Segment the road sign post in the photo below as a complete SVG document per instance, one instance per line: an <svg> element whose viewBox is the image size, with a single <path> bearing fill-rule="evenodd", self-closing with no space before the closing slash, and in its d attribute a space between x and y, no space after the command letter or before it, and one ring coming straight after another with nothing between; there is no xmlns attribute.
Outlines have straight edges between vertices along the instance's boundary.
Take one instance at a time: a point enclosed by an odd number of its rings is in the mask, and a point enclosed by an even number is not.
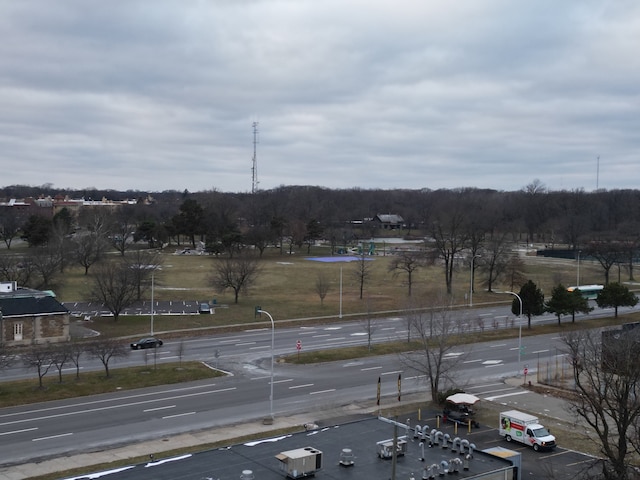
<svg viewBox="0 0 640 480"><path fill-rule="evenodd" d="M298 358L299 361L299 357L300 353L302 347L301 340L297 340L296 342L296 346Z"/></svg>

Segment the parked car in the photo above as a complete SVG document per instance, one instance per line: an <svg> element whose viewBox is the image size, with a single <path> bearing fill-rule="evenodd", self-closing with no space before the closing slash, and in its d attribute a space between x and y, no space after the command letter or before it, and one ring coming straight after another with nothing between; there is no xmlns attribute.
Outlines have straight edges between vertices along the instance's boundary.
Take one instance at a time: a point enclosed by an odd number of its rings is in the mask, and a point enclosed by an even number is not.
<svg viewBox="0 0 640 480"><path fill-rule="evenodd" d="M154 337L145 337L136 342L131 343L131 349L134 350L150 348L156 348L162 346L163 344L162 340L158 339Z"/></svg>

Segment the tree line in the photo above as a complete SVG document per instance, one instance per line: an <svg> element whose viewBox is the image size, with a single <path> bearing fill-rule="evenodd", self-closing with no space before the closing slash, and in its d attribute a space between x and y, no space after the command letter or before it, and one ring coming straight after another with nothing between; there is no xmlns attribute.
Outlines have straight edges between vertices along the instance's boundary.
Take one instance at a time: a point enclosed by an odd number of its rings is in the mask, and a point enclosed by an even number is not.
<svg viewBox="0 0 640 480"><path fill-rule="evenodd" d="M617 265L632 280L640 246L640 192L635 190L586 192L582 191L549 191L537 180L517 192L471 189L441 190L331 190L318 187L284 187L253 193L191 192L74 192L86 196L102 194L115 199L132 197L149 200L111 210L87 207L74 214L64 207L52 217L34 214L22 219L11 207L0 208L0 236L9 251L15 238L22 238L30 245L26 254L0 256L0 279L39 289L53 288L67 266L74 264L81 266L86 274L94 268L103 280L94 290L94 298L115 305L111 309L117 319L118 305L141 299L159 262L156 252L168 245L196 249L230 260L217 271L213 282L220 287L234 290L236 303L240 293L259 272L255 263L245 259L251 256L261 256L267 247L274 247L281 254L303 249L309 252L312 245L322 238L333 254L377 236L391 235L424 240L416 251L401 251L394 260L390 270L406 279L409 297L415 271L429 264L441 263L447 292L452 294L455 269L462 259L471 265L473 280L477 269L483 270L483 287L490 292L496 282L507 285L513 290L526 284L521 261L512 253L514 244L545 243L549 248L564 247L576 257L589 258L601 264L605 283L609 283L610 270ZM372 219L380 212L392 212L401 216L405 221L397 230L387 231ZM366 262L361 262L359 276L361 293L368 276ZM108 251L117 252L121 260L108 265L102 261ZM21 193L19 187L4 187L4 195ZM71 192L49 191L41 193L75 195ZM126 283L133 288L115 288Z"/></svg>

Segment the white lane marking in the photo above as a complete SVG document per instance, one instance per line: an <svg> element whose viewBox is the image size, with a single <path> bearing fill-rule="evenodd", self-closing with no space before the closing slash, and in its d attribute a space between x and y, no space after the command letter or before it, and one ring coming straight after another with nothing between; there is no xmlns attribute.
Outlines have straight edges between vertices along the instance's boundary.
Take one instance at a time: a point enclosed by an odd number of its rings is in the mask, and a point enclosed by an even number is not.
<svg viewBox="0 0 640 480"><path fill-rule="evenodd" d="M271 347L269 345L265 345L263 346L258 346L250 347L249 350L266 349Z"/></svg>
<svg viewBox="0 0 640 480"><path fill-rule="evenodd" d="M157 391L138 394L126 395L118 398L121 400L138 398L155 396L167 393L182 392L213 387L216 384L203 384L205 385L200 385L170 389L161 391ZM61 405L63 406L49 407L0 415L1 418L20 416L35 413L60 410L70 408L69 405ZM112 403L114 399L105 399L101 400L96 400L74 403L71 407L77 407L97 404Z"/></svg>
<svg viewBox="0 0 640 480"><path fill-rule="evenodd" d="M391 375L395 374L402 373L402 371L392 371L388 372L384 372L380 374L382 375Z"/></svg>
<svg viewBox="0 0 640 480"><path fill-rule="evenodd" d="M339 330L343 328L340 326L336 326L338 327L330 327L324 328L324 330L328 331L335 330Z"/></svg>
<svg viewBox="0 0 640 480"><path fill-rule="evenodd" d="M304 384L287 387L290 389L294 389L310 387L314 385L313 383L308 383L310 384Z"/></svg>
<svg viewBox="0 0 640 480"><path fill-rule="evenodd" d="M168 419L185 416L192 415L193 415L197 412L188 412L180 414L165 416L163 416L162 419Z"/></svg>
<svg viewBox="0 0 640 480"><path fill-rule="evenodd" d="M36 430L39 428L37 427L32 427L34 428L30 428L24 429L11 431L5 432L0 433L0 437L1 436L20 433Z"/></svg>
<svg viewBox="0 0 640 480"><path fill-rule="evenodd" d="M59 438L73 435L74 434L70 432L70 433L61 434L52 436L36 438L32 439L33 442L44 440L47 440Z"/></svg>
<svg viewBox="0 0 640 480"><path fill-rule="evenodd" d="M112 410L119 408L141 405L155 402L172 400L215 393L219 393L236 390L236 387L232 387L222 389L199 392L181 395L175 395L171 397L151 399L135 402L131 402L124 404L110 405L94 408L69 412L65 413L45 415L40 417L28 418L26 419L0 423L0 426L8 425L46 419L69 416L101 411Z"/></svg>
<svg viewBox="0 0 640 480"><path fill-rule="evenodd" d="M312 336L312 338L331 337L330 336L332 335L328 333L326 334L317 334Z"/></svg>
<svg viewBox="0 0 640 480"><path fill-rule="evenodd" d="M539 350L531 352L531 354L544 353L551 351L548 349L544 349L546 350ZM560 356L564 356L562 355L557 355Z"/></svg>
<svg viewBox="0 0 640 480"><path fill-rule="evenodd" d="M378 370L382 369L382 366L374 366L376 367L372 367L362 368L361 371Z"/></svg>
<svg viewBox="0 0 640 480"><path fill-rule="evenodd" d="M291 382L293 381L292 377L291 379L287 379L279 380L272 382L275 384Z"/></svg>
<svg viewBox="0 0 640 480"><path fill-rule="evenodd" d="M158 407L156 408L144 409L143 412L148 413L146 412L151 412L155 411L169 409L174 408L177 406L175 405L167 405L169 406Z"/></svg>
<svg viewBox="0 0 640 480"><path fill-rule="evenodd" d="M470 360L461 362L464 364L475 363L481 362L484 360L480 359L475 359L477 360Z"/></svg>
<svg viewBox="0 0 640 480"><path fill-rule="evenodd" d="M367 332L358 332L354 333L351 333L350 336L364 336L368 335Z"/></svg>
<svg viewBox="0 0 640 480"><path fill-rule="evenodd" d="M242 346L253 345L257 343L254 341L252 342L236 343L235 346Z"/></svg>
<svg viewBox="0 0 640 480"><path fill-rule="evenodd" d="M490 348L494 348L503 347L507 345L505 344L493 344L495 345L490 345Z"/></svg>
<svg viewBox="0 0 640 480"><path fill-rule="evenodd" d="M528 390L523 390L523 391L506 394L493 396L489 397L485 397L485 400L492 401L500 398L504 398L506 397L520 395L530 393Z"/></svg>
<svg viewBox="0 0 640 480"><path fill-rule="evenodd" d="M364 362L360 361L355 361L353 362L349 362L343 365L343 369L345 367L359 366L364 364Z"/></svg>
<svg viewBox="0 0 640 480"><path fill-rule="evenodd" d="M502 360L487 360L482 362L483 365L494 365L501 364L502 362Z"/></svg>
<svg viewBox="0 0 640 480"><path fill-rule="evenodd" d="M311 395L313 395L327 393L333 392L337 389L327 389L329 390L324 390L312 392L308 393Z"/></svg>

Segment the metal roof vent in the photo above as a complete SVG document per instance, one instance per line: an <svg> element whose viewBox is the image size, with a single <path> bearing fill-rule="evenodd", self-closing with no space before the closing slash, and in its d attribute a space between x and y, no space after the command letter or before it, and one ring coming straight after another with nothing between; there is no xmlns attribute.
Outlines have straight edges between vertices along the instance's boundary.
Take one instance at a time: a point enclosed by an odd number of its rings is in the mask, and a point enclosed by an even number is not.
<svg viewBox="0 0 640 480"><path fill-rule="evenodd" d="M355 457L351 449L349 448L343 448L340 454L339 460L339 464L342 466L353 466L355 462Z"/></svg>
<svg viewBox="0 0 640 480"><path fill-rule="evenodd" d="M254 480L254 475L252 470L243 470L241 476L240 474L240 479L243 480Z"/></svg>

